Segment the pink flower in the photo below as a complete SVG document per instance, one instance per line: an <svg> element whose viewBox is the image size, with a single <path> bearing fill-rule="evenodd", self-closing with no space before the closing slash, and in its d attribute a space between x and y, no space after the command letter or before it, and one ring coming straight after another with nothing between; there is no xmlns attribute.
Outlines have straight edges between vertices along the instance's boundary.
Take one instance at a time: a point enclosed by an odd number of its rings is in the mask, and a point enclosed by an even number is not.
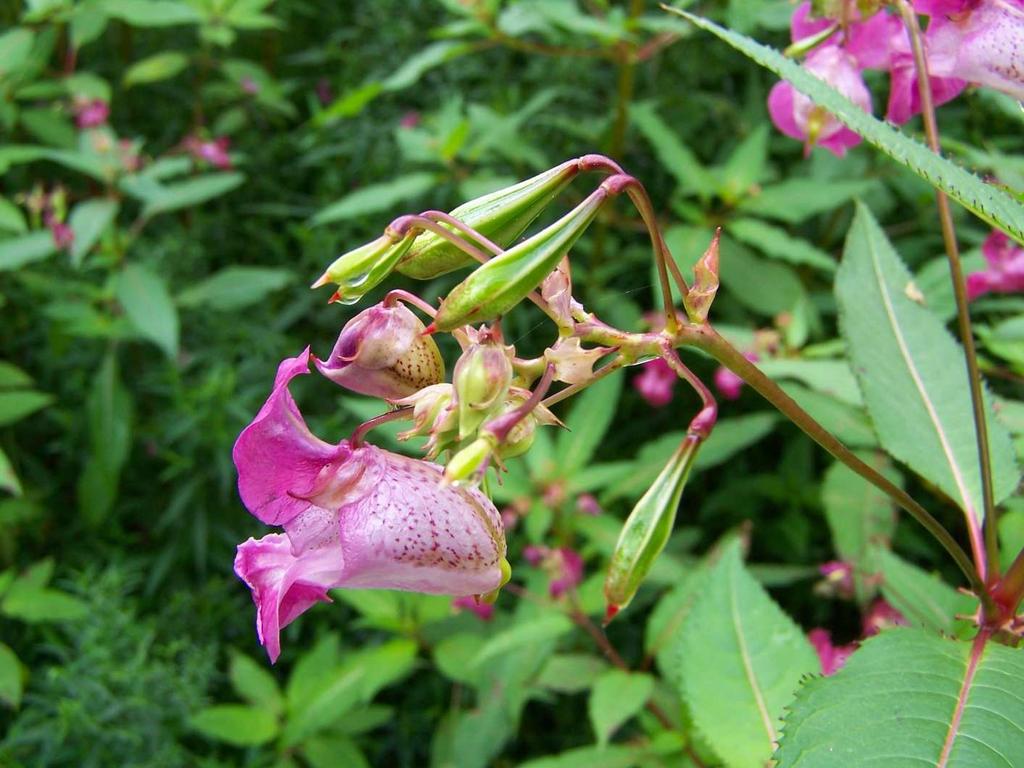
<svg viewBox="0 0 1024 768"><path fill-rule="evenodd" d="M240 86L243 92L249 95L255 95L259 93L260 89L260 85L252 78L248 76L243 76L240 82Z"/></svg>
<svg viewBox="0 0 1024 768"><path fill-rule="evenodd" d="M805 141L807 150L819 144L841 158L847 149L860 143L860 136L844 126L831 115L793 87L790 83L783 81L773 86L768 99L769 113L774 124L785 135ZM867 112L872 112L871 97L861 75L856 58L838 45L826 44L812 51L803 64L808 71L838 90Z"/></svg>
<svg viewBox="0 0 1024 768"><path fill-rule="evenodd" d="M403 114L399 122L400 129L408 129L416 127L420 123L421 117L419 111L412 110Z"/></svg>
<svg viewBox="0 0 1024 768"><path fill-rule="evenodd" d="M106 123L109 116L109 106L107 102L101 99L77 101L75 105L76 121L77 126L81 129L96 127Z"/></svg>
<svg viewBox="0 0 1024 768"><path fill-rule="evenodd" d="M332 446L311 434L287 387L294 377L309 373L309 349L280 363L272 392L252 423L241 432L232 452L239 475L238 492L249 511L265 524L283 527L284 531L244 542L238 548L234 572L250 587L257 610L257 633L272 662L280 655L280 630L318 601L328 601L328 588L382 588L459 596L485 594L498 588L506 578L505 541L499 514L487 497L475 489L439 485L443 470L436 465L345 440Z"/></svg>
<svg viewBox="0 0 1024 768"><path fill-rule="evenodd" d="M836 646L832 644L830 632L822 628L816 628L809 631L807 635L808 639L818 654L823 674L829 677L842 667L847 659L858 647L854 644L842 646Z"/></svg>
<svg viewBox="0 0 1024 768"><path fill-rule="evenodd" d="M743 379L724 366L721 366L716 369L713 378L714 385L721 396L728 400L735 400L740 397L744 383ZM757 362L759 358L757 354L753 353L744 353L744 357L751 362Z"/></svg>
<svg viewBox="0 0 1024 768"><path fill-rule="evenodd" d="M907 622L903 615L883 598L879 598L874 601L865 614L862 621L862 633L865 638L870 637L892 626L906 626Z"/></svg>
<svg viewBox="0 0 1024 768"><path fill-rule="evenodd" d="M492 621L495 610L495 604L481 601L476 596L462 596L453 600L452 605L456 609L469 611L473 613L480 619L484 621Z"/></svg>
<svg viewBox="0 0 1024 768"><path fill-rule="evenodd" d="M183 143L186 150L196 159L207 163L219 169L226 170L232 168L232 163L227 151L230 145L230 138L223 136L210 140L205 140L193 135L186 138Z"/></svg>
<svg viewBox="0 0 1024 768"><path fill-rule="evenodd" d="M888 120L897 124L902 124L921 111L921 106L917 72L907 31L901 26L892 32L890 39L891 56L890 65L890 90L886 116ZM965 81L953 75L955 60L955 53L937 46L931 35L927 32L922 39L928 64L930 87L933 101L936 106L946 103L961 93L966 86Z"/></svg>
<svg viewBox="0 0 1024 768"><path fill-rule="evenodd" d="M572 549L564 547L554 549L538 545L532 545L525 548L523 554L528 563L536 567L542 567L549 576L549 593L552 598L557 598L576 587L582 581L584 565L582 557Z"/></svg>
<svg viewBox="0 0 1024 768"><path fill-rule="evenodd" d="M648 403L655 407L662 407L668 404L673 398L677 376L666 361L661 358L656 358L642 365L642 373L633 379L633 386Z"/></svg>
<svg viewBox="0 0 1024 768"><path fill-rule="evenodd" d="M1014 293L1024 291L1024 247L1019 246L1001 231L993 230L982 245L982 252L988 264L988 269L968 275L966 280L968 300L973 300L984 294L992 292L1003 293Z"/></svg>
<svg viewBox="0 0 1024 768"><path fill-rule="evenodd" d="M591 516L599 516L604 512L597 499L591 493L585 493L576 498L576 508L579 513Z"/></svg>
<svg viewBox="0 0 1024 768"><path fill-rule="evenodd" d="M326 77L322 77L317 82L315 86L315 92L318 100L322 106L328 106L334 99L334 95L330 80Z"/></svg>
<svg viewBox="0 0 1024 768"><path fill-rule="evenodd" d="M55 245L58 249L69 249L72 245L74 241L74 233L71 228L67 223L58 221L51 217L47 217L47 226L52 234Z"/></svg>
<svg viewBox="0 0 1024 768"><path fill-rule="evenodd" d="M819 566L819 573L825 578L830 594L834 589L834 593L849 600L854 596L855 590L852 567L849 563L841 561L830 561Z"/></svg>
<svg viewBox="0 0 1024 768"><path fill-rule="evenodd" d="M323 361L317 360L316 365L321 374L338 384L354 392L391 400L406 398L429 386L439 384L444 379L444 364L436 343L431 336L424 336L425 326L405 305L399 303L389 306L382 302L359 313L344 326L329 357Z"/></svg>

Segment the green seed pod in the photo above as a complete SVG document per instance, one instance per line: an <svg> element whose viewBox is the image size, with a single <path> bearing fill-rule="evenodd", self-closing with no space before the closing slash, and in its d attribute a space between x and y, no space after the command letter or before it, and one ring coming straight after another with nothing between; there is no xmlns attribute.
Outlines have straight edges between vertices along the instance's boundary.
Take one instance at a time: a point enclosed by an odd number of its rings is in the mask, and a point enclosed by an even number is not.
<svg viewBox="0 0 1024 768"><path fill-rule="evenodd" d="M605 623L609 622L620 610L628 605L664 547L671 533L684 486L701 442L691 436L687 436L650 487L636 504L622 529L611 560L604 588L607 605Z"/></svg>
<svg viewBox="0 0 1024 768"><path fill-rule="evenodd" d="M432 325L438 330L447 331L468 324L487 321L507 312L541 284L596 216L599 209L610 194L603 183L586 200L565 216L537 234L511 248L478 268L451 291L442 303Z"/></svg>
<svg viewBox="0 0 1024 768"><path fill-rule="evenodd" d="M536 218L579 172L579 160L571 160L534 177L467 202L452 210L449 214L504 248L516 240ZM450 242L433 232L424 232L405 254L398 265L398 271L416 279L429 279L473 263L473 259ZM458 233L454 227L441 222L441 226Z"/></svg>
<svg viewBox="0 0 1024 768"><path fill-rule="evenodd" d="M363 295L383 281L395 268L402 256L406 254L416 239L417 233L411 232L403 236L395 233L389 229L379 238L344 254L335 260L311 287L317 288L330 283L339 284L335 299L345 304L353 304L360 300Z"/></svg>
<svg viewBox="0 0 1024 768"><path fill-rule="evenodd" d="M444 471L444 481L450 483L473 482L479 480L488 465L489 460L497 445L496 440L491 436L485 434L477 438L454 454L447 464Z"/></svg>

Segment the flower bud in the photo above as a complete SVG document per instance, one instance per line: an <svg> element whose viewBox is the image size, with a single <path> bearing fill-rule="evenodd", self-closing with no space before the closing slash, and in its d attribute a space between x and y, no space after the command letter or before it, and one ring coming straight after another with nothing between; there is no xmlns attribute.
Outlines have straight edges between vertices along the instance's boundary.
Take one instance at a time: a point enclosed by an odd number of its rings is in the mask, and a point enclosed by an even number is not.
<svg viewBox="0 0 1024 768"><path fill-rule="evenodd" d="M463 325L490 320L505 313L517 304L539 285L557 266L563 257L593 220L602 204L619 189L614 182L621 176L612 176L572 211L542 231L521 242L482 265L451 291L441 304L433 324L438 330L449 331Z"/></svg>
<svg viewBox="0 0 1024 768"><path fill-rule="evenodd" d="M498 444L492 435L484 434L457 452L448 462L444 471L444 480L445 484L464 483L475 483L481 479L489 464L490 458Z"/></svg>
<svg viewBox="0 0 1024 768"><path fill-rule="evenodd" d="M520 237L525 230L548 204L563 190L579 171L579 161L571 160L532 178L465 203L451 211L449 215L472 228L502 247L506 247ZM472 263L472 259L452 243L431 231L421 235L400 261L398 271L417 279L429 279ZM457 232L454 228L442 222L442 226Z"/></svg>
<svg viewBox="0 0 1024 768"><path fill-rule="evenodd" d="M686 479L697 453L700 442L687 436L650 487L636 504L622 529L611 560L604 588L607 604L606 623L629 604L670 536Z"/></svg>
<svg viewBox="0 0 1024 768"><path fill-rule="evenodd" d="M322 374L336 383L355 392L391 400L407 397L421 389L442 381L444 377L444 363L433 337L423 335L425 325L402 303L391 306L381 303L359 313L345 325L329 358L315 363Z"/></svg>
<svg viewBox="0 0 1024 768"><path fill-rule="evenodd" d="M496 342L486 342L473 345L463 353L456 365L453 376L453 380L458 406L460 440L471 434L493 412L502 404L511 384L513 369L510 349Z"/></svg>
<svg viewBox="0 0 1024 768"><path fill-rule="evenodd" d="M720 227L716 232L708 248L696 264L694 268L694 283L682 300L691 322L703 324L706 320L719 286L719 244L721 231Z"/></svg>
<svg viewBox="0 0 1024 768"><path fill-rule="evenodd" d="M402 237L389 229L380 237L338 257L311 287L317 288L330 283L337 283L340 287L335 295L337 300L345 304L354 304L364 295L387 277L410 248L417 237L417 232L411 231Z"/></svg>
<svg viewBox="0 0 1024 768"><path fill-rule="evenodd" d="M454 428L458 422L451 407L454 391L450 383L439 383L421 389L408 397L391 401L398 407L413 407L413 427L397 435L398 439L405 440L418 436L430 434L438 424L439 417L442 427L446 419L451 422L448 428Z"/></svg>

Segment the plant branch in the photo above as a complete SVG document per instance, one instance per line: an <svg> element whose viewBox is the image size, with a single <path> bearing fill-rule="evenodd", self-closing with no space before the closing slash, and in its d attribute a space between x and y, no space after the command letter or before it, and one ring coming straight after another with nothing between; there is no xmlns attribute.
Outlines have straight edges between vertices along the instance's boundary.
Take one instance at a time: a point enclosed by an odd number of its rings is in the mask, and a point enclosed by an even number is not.
<svg viewBox="0 0 1024 768"><path fill-rule="evenodd" d="M959 333L963 347L970 388L982 486L985 542L987 557L981 557L976 565L982 580L992 584L999 576L997 529L997 514L995 509L986 415L980 374L970 316L967 304L966 287L948 198L942 190L936 189L936 201L943 239L948 260L956 303ZM907 0L896 0L911 43L917 75L923 120L928 143L933 152L941 154L937 123L920 27L915 13ZM978 511L966 510L968 517Z"/></svg>
<svg viewBox="0 0 1024 768"><path fill-rule="evenodd" d="M835 458L882 491L906 511L937 539L950 555L964 574L972 590L980 599L987 612L993 607L991 597L969 557L946 529L921 505L882 474L863 461L805 411L774 382L708 325L684 329L695 333L685 333L680 340L682 344L695 346L707 352L740 377Z"/></svg>

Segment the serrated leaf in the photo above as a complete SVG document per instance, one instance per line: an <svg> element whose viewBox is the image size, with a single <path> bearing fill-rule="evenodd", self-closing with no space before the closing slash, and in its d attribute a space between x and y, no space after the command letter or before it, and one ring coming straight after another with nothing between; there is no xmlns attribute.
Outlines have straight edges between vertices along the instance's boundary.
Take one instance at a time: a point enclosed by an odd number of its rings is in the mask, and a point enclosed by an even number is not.
<svg viewBox="0 0 1024 768"><path fill-rule="evenodd" d="M649 617L645 633L645 651L656 658L659 669L663 677L674 685L678 685L681 679L680 670L681 659L678 649L687 618L695 602L707 573L707 565L702 561L693 568L668 592L662 596Z"/></svg>
<svg viewBox="0 0 1024 768"><path fill-rule="evenodd" d="M864 407L855 406L831 396L804 386L795 382L782 381L779 385L784 392L796 401L798 405L829 431L850 448L877 448L878 441Z"/></svg>
<svg viewBox="0 0 1024 768"><path fill-rule="evenodd" d="M624 377L618 374L611 374L588 388L574 400L573 408L565 419L567 429L560 432L557 439L559 477L570 477L589 462L611 424L616 412Z"/></svg>
<svg viewBox="0 0 1024 768"><path fill-rule="evenodd" d="M983 639L971 643L952 641L918 630L895 628L868 640L834 676L807 681L790 707L777 756L778 768L809 766L816 768L875 768L879 766L940 766L944 768L979 768L983 766L1013 766L1024 752L1024 653Z"/></svg>
<svg viewBox="0 0 1024 768"><path fill-rule="evenodd" d="M435 186L435 175L422 172L404 175L388 181L362 187L320 210L312 217L311 224L318 225L355 218L361 216L378 213L392 208L397 204L424 194Z"/></svg>
<svg viewBox="0 0 1024 768"><path fill-rule="evenodd" d="M840 311L841 328L868 409L883 447L951 497L966 513L971 525L980 528L984 513L969 388L962 350L937 317L905 295L911 276L866 207L859 204L849 232L835 287ZM987 407L994 494L997 503L1014 491L1019 479L1013 449L1006 429L991 416L991 402Z"/></svg>
<svg viewBox="0 0 1024 768"><path fill-rule="evenodd" d="M204 305L220 311L232 311L244 308L262 301L265 297L293 281L294 277L292 272L282 269L241 266L231 266L223 269L183 291L176 297L179 305L189 307Z"/></svg>
<svg viewBox="0 0 1024 768"><path fill-rule="evenodd" d="M825 473L822 484L822 505L832 536L833 544L837 557L853 566L855 591L859 602L865 603L876 591L872 578L876 566L871 561L871 554L876 547L887 549L895 530L896 518L891 501L886 494L839 462L835 462ZM898 483L899 477L892 478L891 468L883 456L876 453L860 457Z"/></svg>
<svg viewBox="0 0 1024 768"><path fill-rule="evenodd" d="M657 757L648 747L611 745L604 747L586 747L569 750L560 754L536 759L520 764L518 768L647 768L661 763L657 761ZM672 762L672 765L686 766L693 764Z"/></svg>
<svg viewBox="0 0 1024 768"><path fill-rule="evenodd" d="M20 704L23 687L23 673L21 664L14 652L6 644L0 643L0 701L12 708L17 708Z"/></svg>
<svg viewBox="0 0 1024 768"><path fill-rule="evenodd" d="M912 625L932 632L963 636L973 631L973 623L956 617L973 615L979 603L975 598L960 592L944 582L937 574L931 574L903 560L888 549L876 549L872 557L882 575L881 591L886 600Z"/></svg>
<svg viewBox="0 0 1024 768"><path fill-rule="evenodd" d="M117 296L127 316L140 335L156 344L171 358L176 357L178 351L179 331L179 321L177 311L163 278L148 268L137 264L128 264L117 278Z"/></svg>
<svg viewBox="0 0 1024 768"><path fill-rule="evenodd" d="M75 206L70 215L68 222L74 234L74 238L70 250L72 266L79 266L84 258L116 216L119 209L119 204L117 200L99 198L85 201Z"/></svg>
<svg viewBox="0 0 1024 768"><path fill-rule="evenodd" d="M183 70L188 64L188 57L183 53L176 51L164 51L145 58L131 65L124 74L123 79L125 87L169 79Z"/></svg>
<svg viewBox="0 0 1024 768"><path fill-rule="evenodd" d="M720 38L756 62L792 83L794 87L823 107L838 120L895 161L906 167L992 225L1005 231L1024 245L1024 207L1009 194L996 186L986 184L981 179L952 162L935 154L926 146L902 133L895 127L868 114L843 95L781 53L750 38L724 28L708 20L679 9L668 9Z"/></svg>
<svg viewBox="0 0 1024 768"><path fill-rule="evenodd" d="M213 706L201 710L191 717L189 721L191 727L211 739L242 747L262 745L274 739L278 731L278 722L272 713L259 707L235 704Z"/></svg>
<svg viewBox="0 0 1024 768"><path fill-rule="evenodd" d="M742 565L740 541L735 540L724 546L720 561L712 567L686 622L697 630L684 632L679 647L682 695L698 729L718 755L731 768L765 768L777 741L783 713L794 697L802 677L820 670L818 657L798 626L780 609Z"/></svg>
<svg viewBox="0 0 1024 768"><path fill-rule="evenodd" d="M653 691L655 681L651 676L640 673L632 673L617 669L613 669L603 674L595 683L588 702L588 709L591 722L599 744L603 746L607 744L613 732L634 715L641 710Z"/></svg>
<svg viewBox="0 0 1024 768"><path fill-rule="evenodd" d="M233 687L240 696L251 704L263 708L276 715L283 710L283 697L274 677L265 666L242 654L236 653L232 655L229 670L229 676Z"/></svg>

